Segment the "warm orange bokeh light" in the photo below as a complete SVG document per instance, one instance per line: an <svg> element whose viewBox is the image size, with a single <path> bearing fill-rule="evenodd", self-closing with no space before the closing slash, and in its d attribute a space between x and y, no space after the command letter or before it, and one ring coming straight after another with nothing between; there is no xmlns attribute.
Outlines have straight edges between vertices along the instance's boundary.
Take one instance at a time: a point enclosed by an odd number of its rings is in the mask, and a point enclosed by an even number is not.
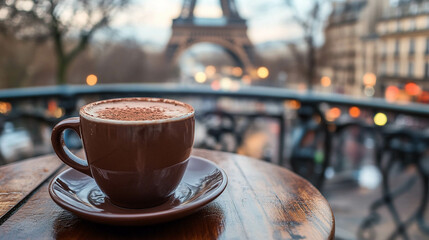
<svg viewBox="0 0 429 240"><path fill-rule="evenodd" d="M59 108L56 100L50 100L48 103L48 105L47 114L54 117L59 118L63 116L64 114L64 109L60 107Z"/></svg>
<svg viewBox="0 0 429 240"><path fill-rule="evenodd" d="M257 70L257 74L259 78L264 79L268 77L269 75L269 70L265 67L259 67Z"/></svg>
<svg viewBox="0 0 429 240"><path fill-rule="evenodd" d="M87 85L92 86L96 85L98 80L97 76L93 74L91 74L87 76L86 81Z"/></svg>
<svg viewBox="0 0 429 240"><path fill-rule="evenodd" d="M288 107L294 110L296 110L300 108L301 107L301 103L299 101L295 100L291 100L287 102Z"/></svg>
<svg viewBox="0 0 429 240"><path fill-rule="evenodd" d="M207 67L206 65L205 72L207 76L208 77L212 77L216 72L216 67L212 65L208 65Z"/></svg>
<svg viewBox="0 0 429 240"><path fill-rule="evenodd" d="M327 111L326 116L326 120L330 121L334 121L336 119L341 116L341 110L339 109L340 108L335 107L331 108L331 109Z"/></svg>
<svg viewBox="0 0 429 240"><path fill-rule="evenodd" d="M361 112L359 108L355 106L354 106L350 108L349 111L349 115L354 118L358 118L360 116Z"/></svg>
<svg viewBox="0 0 429 240"><path fill-rule="evenodd" d="M429 92L424 91L419 97L418 101L424 103L429 103Z"/></svg>
<svg viewBox="0 0 429 240"><path fill-rule="evenodd" d="M334 118L338 118L341 114L341 110L339 108L335 107L331 109L330 110L331 117L332 115Z"/></svg>
<svg viewBox="0 0 429 240"><path fill-rule="evenodd" d="M12 108L12 105L8 102L0 102L0 114L6 114L10 112Z"/></svg>
<svg viewBox="0 0 429 240"><path fill-rule="evenodd" d="M394 86L388 86L385 91L385 97L386 101L391 102L393 102L397 100L398 96L400 91L398 87Z"/></svg>
<svg viewBox="0 0 429 240"><path fill-rule="evenodd" d="M376 83L376 75L373 73L366 73L363 77L363 82L365 86L374 86Z"/></svg>
<svg viewBox="0 0 429 240"><path fill-rule="evenodd" d="M407 94L411 95L412 96L416 96L421 94L422 90L416 83L411 82L406 84L405 84L404 88Z"/></svg>
<svg viewBox="0 0 429 240"><path fill-rule="evenodd" d="M329 77L325 76L321 78L321 85L324 87L329 87L331 84L331 79Z"/></svg>
<svg viewBox="0 0 429 240"><path fill-rule="evenodd" d="M48 111L51 113L55 112L55 111L58 107L57 102L54 100L50 100L48 103Z"/></svg>

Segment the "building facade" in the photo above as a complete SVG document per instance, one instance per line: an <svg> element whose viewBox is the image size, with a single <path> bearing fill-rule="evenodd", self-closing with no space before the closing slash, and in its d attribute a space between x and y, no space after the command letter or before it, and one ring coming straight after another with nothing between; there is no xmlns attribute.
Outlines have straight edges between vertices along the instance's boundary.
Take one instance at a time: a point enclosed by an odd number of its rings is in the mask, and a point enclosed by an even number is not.
<svg viewBox="0 0 429 240"><path fill-rule="evenodd" d="M347 0L343 2L333 2L332 12L328 20L325 30L325 43L322 49L320 61L322 68L321 74L332 79L332 85L331 87L334 92L343 93L351 95L358 95L360 86L358 68L359 61L362 61L361 50L361 36L365 35L369 32L376 21L375 7L369 5L376 5L381 1L353 0Z"/></svg>
<svg viewBox="0 0 429 240"><path fill-rule="evenodd" d="M428 102L429 94L424 90L429 90L429 0L416 0L400 1L394 4L388 0L348 0L340 4L333 4L333 11L325 29L326 41L324 47L324 58L328 59L321 70L322 75L326 75L332 79L332 90L336 92L345 93L353 95L385 97L391 101L411 101ZM346 21L346 16L354 16L352 21ZM335 21L335 18L344 19Z"/></svg>
<svg viewBox="0 0 429 240"><path fill-rule="evenodd" d="M397 5L384 9L382 17L378 21L376 27L376 33L378 36L375 53L377 56L379 64L377 70L379 80L377 86L377 90L383 95L393 101L413 101L428 102L424 99L426 94L424 90L429 90L429 1L418 1L402 1ZM388 90L397 92L396 96L392 96L392 94L387 92ZM420 89L416 88L416 84Z"/></svg>

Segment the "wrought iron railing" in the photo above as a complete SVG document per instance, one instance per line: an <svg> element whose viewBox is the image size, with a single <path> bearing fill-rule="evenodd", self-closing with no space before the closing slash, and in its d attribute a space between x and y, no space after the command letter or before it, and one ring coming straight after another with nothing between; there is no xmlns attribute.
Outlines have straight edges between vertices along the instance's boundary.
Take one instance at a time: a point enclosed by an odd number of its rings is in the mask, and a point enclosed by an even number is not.
<svg viewBox="0 0 429 240"><path fill-rule="evenodd" d="M0 123L0 130L9 122L39 121L46 125L45 129L51 128L56 122L67 117L77 115L79 107L86 103L100 99L133 96L141 96L174 98L191 103L196 109L197 125L204 126L204 138L196 142L196 146L224 151L241 152L246 142L246 134L258 123L269 123L271 134L270 141L275 137L276 143L267 150L263 149L259 157L284 166L288 165L296 172L307 178L317 187L322 190L328 174L339 167L345 157L342 136L352 129L358 129L352 135L360 139L364 133L372 138L374 145L374 153L371 159L382 175L382 198L372 204L370 216L362 223L359 234L360 238L373 238L372 229L380 219L376 210L385 205L390 212L397 227L391 236L401 236L408 239L407 230L411 223L416 222L422 232L429 234L428 227L424 220L424 214L427 208L428 198L429 174L424 158L428 148L429 138L425 131L429 129L429 106L418 104L397 104L371 98L361 99L333 94L323 94L311 92L300 92L284 89L257 87L243 87L237 91L214 90L207 86L180 85L120 84L121 85L78 86L66 86L0 90ZM391 187L387 179L397 172L391 170L394 163L404 166L413 165L418 169L417 176L422 181L421 204L413 216L402 221L393 202L407 187L399 187L399 191Z"/></svg>

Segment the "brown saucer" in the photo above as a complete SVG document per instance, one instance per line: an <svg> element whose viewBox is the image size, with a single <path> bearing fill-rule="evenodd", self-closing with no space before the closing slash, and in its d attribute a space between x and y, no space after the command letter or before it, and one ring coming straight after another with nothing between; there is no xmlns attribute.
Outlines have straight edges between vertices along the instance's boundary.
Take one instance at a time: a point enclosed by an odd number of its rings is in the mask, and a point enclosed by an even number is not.
<svg viewBox="0 0 429 240"><path fill-rule="evenodd" d="M146 225L169 221L180 218L195 212L219 196L225 190L227 183L227 175L223 170L210 161L199 157L191 156L183 178L173 197L165 203L157 207L142 209L130 209L122 208L112 204L104 194L98 187L92 178L73 169L68 169L54 177L49 184L49 192L52 199L60 206L85 219L101 223L120 225Z"/></svg>

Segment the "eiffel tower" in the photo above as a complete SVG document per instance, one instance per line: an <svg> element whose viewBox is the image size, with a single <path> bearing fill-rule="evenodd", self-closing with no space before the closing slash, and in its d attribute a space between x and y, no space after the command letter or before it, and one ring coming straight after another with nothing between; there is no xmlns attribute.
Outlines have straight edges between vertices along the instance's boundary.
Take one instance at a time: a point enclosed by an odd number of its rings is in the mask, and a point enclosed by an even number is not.
<svg viewBox="0 0 429 240"><path fill-rule="evenodd" d="M216 44L224 48L229 55L242 67L244 73L247 74L258 65L259 59L250 40L247 35L247 29L246 20L240 17L234 0L219 0L223 15L219 18L195 18L194 13L197 0L184 0L180 16L173 20L172 29L172 35L165 51L166 62L170 64L175 64L179 56L188 48L197 43L203 42Z"/></svg>

